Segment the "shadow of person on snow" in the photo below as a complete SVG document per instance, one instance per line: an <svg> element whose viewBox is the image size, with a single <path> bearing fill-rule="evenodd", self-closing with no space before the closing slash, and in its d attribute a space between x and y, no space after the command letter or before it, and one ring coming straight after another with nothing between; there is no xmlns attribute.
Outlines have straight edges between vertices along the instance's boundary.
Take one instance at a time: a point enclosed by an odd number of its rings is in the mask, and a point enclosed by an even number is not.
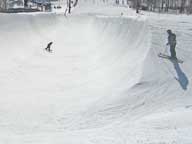
<svg viewBox="0 0 192 144"><path fill-rule="evenodd" d="M189 83L189 81L186 75L182 70L177 62L172 61L172 62L177 74L177 78L176 76L175 78L179 83L183 90L187 90L187 87Z"/></svg>

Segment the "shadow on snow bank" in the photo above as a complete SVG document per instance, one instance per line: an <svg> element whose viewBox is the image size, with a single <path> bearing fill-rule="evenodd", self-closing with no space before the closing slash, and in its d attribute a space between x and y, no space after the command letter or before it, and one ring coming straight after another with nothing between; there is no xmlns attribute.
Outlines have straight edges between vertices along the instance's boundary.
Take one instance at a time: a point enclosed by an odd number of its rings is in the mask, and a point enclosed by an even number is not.
<svg viewBox="0 0 192 144"><path fill-rule="evenodd" d="M189 81L186 75L182 70L180 67L180 66L177 62L173 62L172 60L172 62L177 74L177 78L176 76L175 78L179 83L183 90L187 90L187 87L189 83Z"/></svg>

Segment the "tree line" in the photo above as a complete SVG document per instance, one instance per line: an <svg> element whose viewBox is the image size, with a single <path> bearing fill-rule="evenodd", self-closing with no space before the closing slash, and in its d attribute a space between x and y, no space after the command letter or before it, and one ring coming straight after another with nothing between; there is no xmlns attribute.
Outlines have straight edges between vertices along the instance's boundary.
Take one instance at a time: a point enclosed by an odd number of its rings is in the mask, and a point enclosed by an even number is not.
<svg viewBox="0 0 192 144"><path fill-rule="evenodd" d="M183 13L192 14L192 0L99 0L104 2L103 3L113 2L114 3L117 5L123 4L124 5L129 5L129 7L135 8L137 13L138 13L140 9L150 11L157 12L168 12L166 13L170 12ZM0 0L0 9L7 9L8 3L9 0ZM70 3L73 2L74 2L73 5L77 5L78 0L68 0L69 10L72 4ZM29 0L24 0L26 7L26 1L28 1ZM93 0L94 2L97 0Z"/></svg>
<svg viewBox="0 0 192 144"><path fill-rule="evenodd" d="M0 9L7 9L7 0L0 0Z"/></svg>
<svg viewBox="0 0 192 144"><path fill-rule="evenodd" d="M18 2L23 3L24 8L29 8L28 2L29 4L30 0L0 0L0 10L7 10L5 9L9 8L9 3L15 1L13 2ZM76 7L78 3L78 0L66 0L67 8L68 13L71 13L71 9L72 7ZM43 3L44 2L46 1L41 0L43 1L39 1ZM52 0L47 0L50 2ZM54 1L56 0L53 0ZM58 1L59 3L59 0Z"/></svg>
<svg viewBox="0 0 192 144"><path fill-rule="evenodd" d="M179 13L183 13L192 14L192 0L115 0L116 5L125 3L127 4L131 7L136 9L137 12L139 12L139 9L151 11L158 12L170 12L170 11Z"/></svg>

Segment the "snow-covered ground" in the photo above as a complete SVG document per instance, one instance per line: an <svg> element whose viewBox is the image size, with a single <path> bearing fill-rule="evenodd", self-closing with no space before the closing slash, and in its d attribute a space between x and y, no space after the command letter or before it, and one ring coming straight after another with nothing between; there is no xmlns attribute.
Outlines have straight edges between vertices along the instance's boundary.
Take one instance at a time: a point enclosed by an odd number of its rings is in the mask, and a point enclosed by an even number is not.
<svg viewBox="0 0 192 144"><path fill-rule="evenodd" d="M83 5L73 9L73 13L67 17L62 14L56 14L52 13L44 14L39 13L33 14L0 14L0 42L1 46L0 61L0 144L47 144L192 144L192 91L191 86L192 72L191 63L192 57L191 53L192 21L191 16L181 15L171 15L147 13L136 15L134 11L125 7L103 6L97 6ZM168 60L161 59L156 55L160 52L168 52L165 45L167 41L166 29L171 29L177 34L177 56L185 61L183 64L175 64ZM54 53L48 53L44 49L49 41L53 41L52 49Z"/></svg>

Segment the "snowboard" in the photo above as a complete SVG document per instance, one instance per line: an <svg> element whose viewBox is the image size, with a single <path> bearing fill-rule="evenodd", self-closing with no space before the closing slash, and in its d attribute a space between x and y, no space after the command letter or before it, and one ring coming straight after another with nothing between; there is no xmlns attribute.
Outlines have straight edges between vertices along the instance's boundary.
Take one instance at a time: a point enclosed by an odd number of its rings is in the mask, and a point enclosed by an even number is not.
<svg viewBox="0 0 192 144"><path fill-rule="evenodd" d="M157 55L161 58L163 58L171 60L172 62L183 63L184 61L180 59L176 58L176 59L171 57L171 56L161 53L160 53Z"/></svg>
<svg viewBox="0 0 192 144"><path fill-rule="evenodd" d="M47 50L45 47L45 51L50 52L48 53L52 53L52 50Z"/></svg>

